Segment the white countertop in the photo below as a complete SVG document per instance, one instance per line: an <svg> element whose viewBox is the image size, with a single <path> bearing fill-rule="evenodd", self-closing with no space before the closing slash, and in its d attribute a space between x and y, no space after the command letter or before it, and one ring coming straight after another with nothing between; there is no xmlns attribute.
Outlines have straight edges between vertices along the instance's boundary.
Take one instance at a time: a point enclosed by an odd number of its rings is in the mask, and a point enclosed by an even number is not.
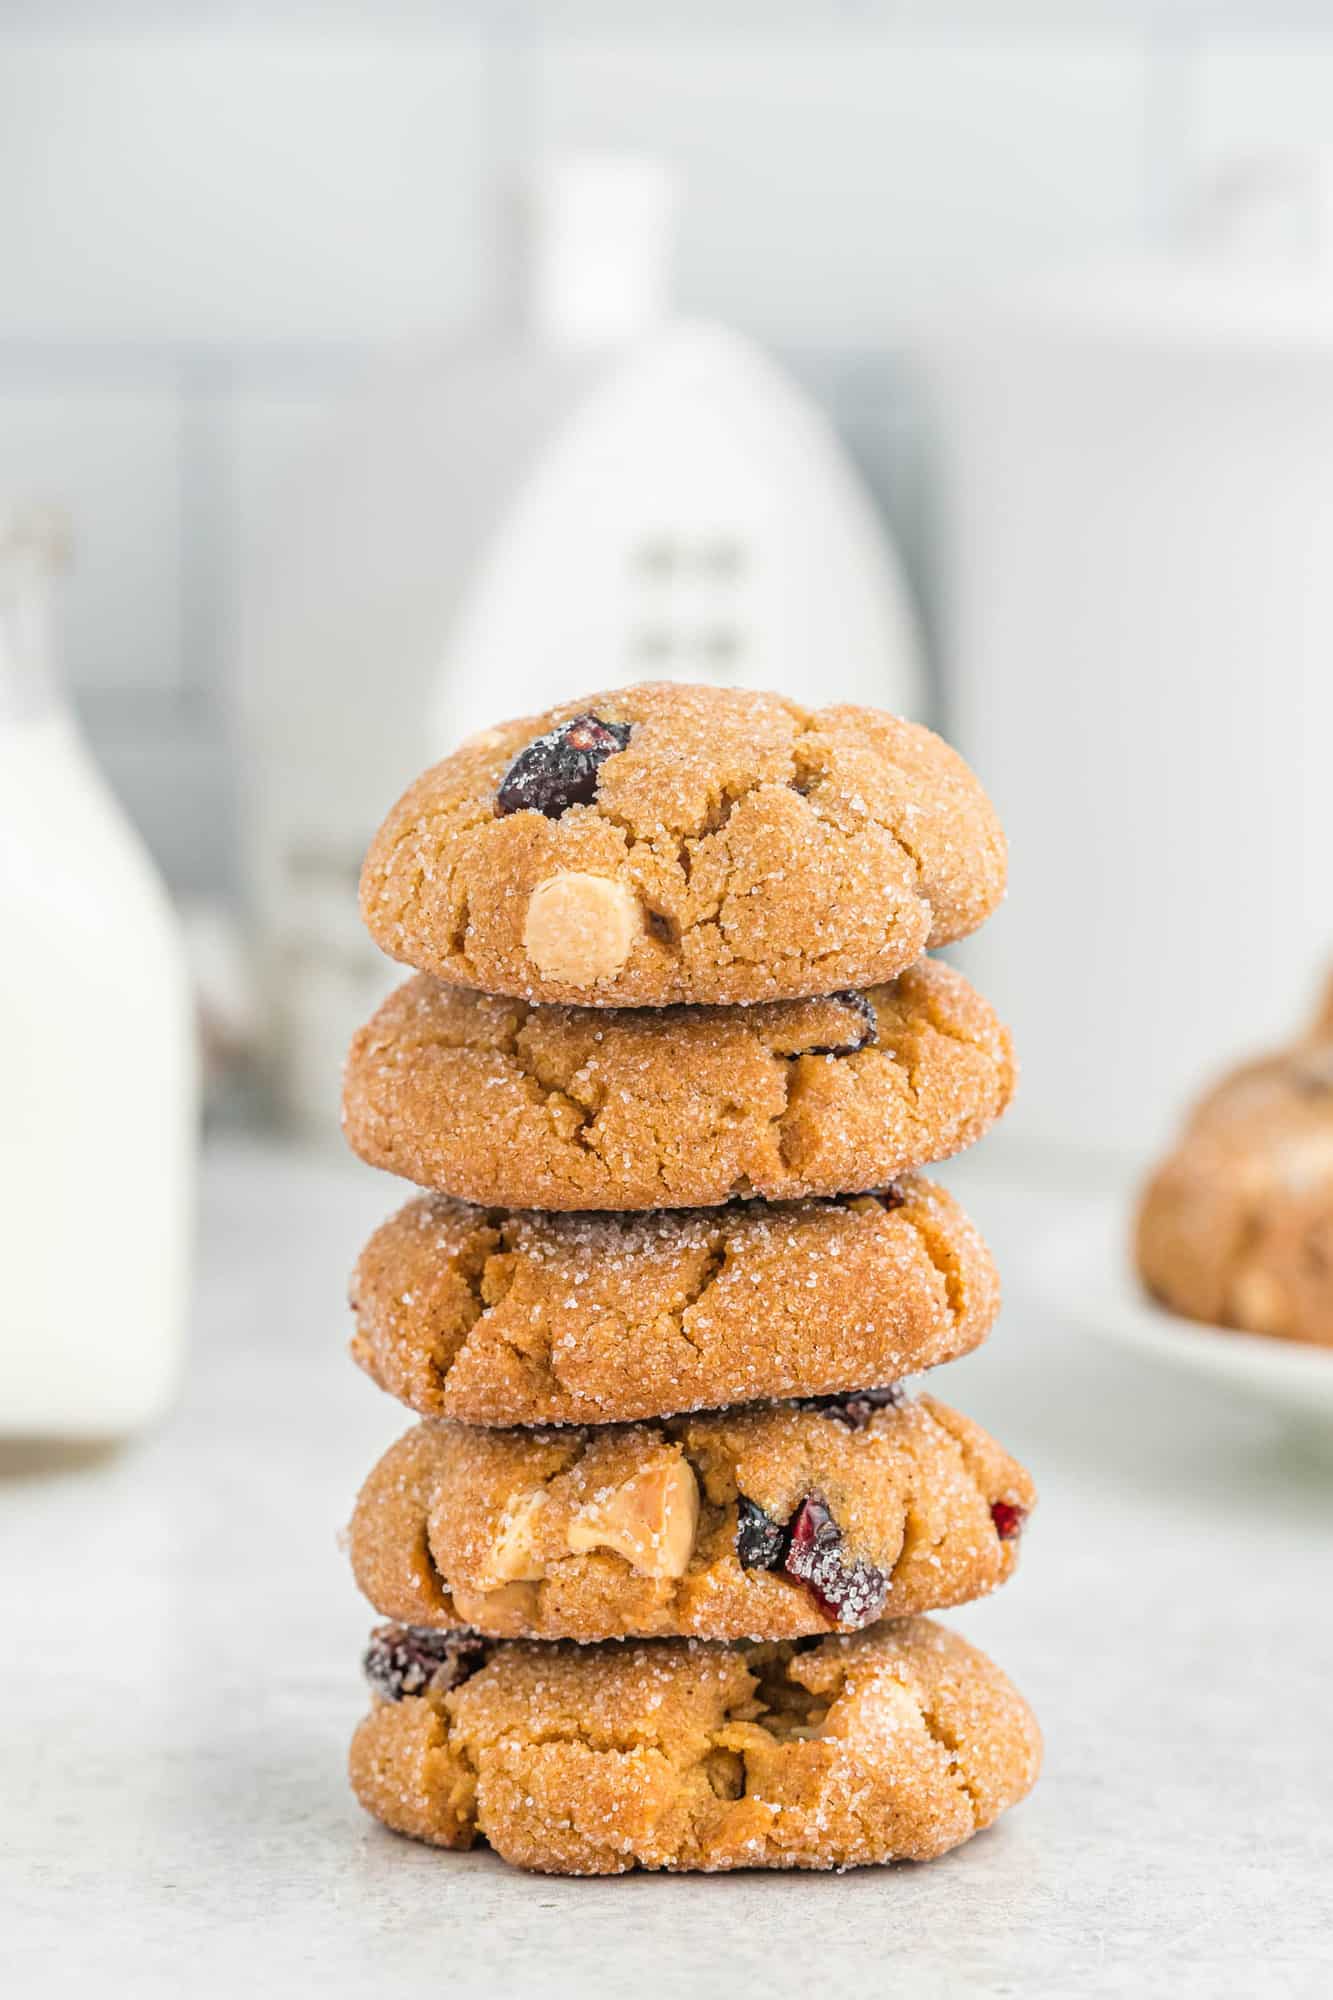
<svg viewBox="0 0 1333 2000"><path fill-rule="evenodd" d="M323 2000L377 1996L675 1993L898 1992L910 1995L1315 1994L1333 1973L1333 1461L1302 1456L1270 1418L1223 1393L1099 1346L1025 1307L1020 1270L1034 1232L1061 1226L1062 1202L969 1168L963 1192L1009 1273L1008 1306L990 1345L931 1385L995 1432L1033 1467L1043 1494L1014 1583L948 1620L989 1648L1033 1701L1047 1733L1047 1770L1031 1801L953 1856L929 1866L828 1875L558 1881L514 1874L487 1853L443 1856L388 1835L363 1816L344 1788L345 1742L364 1705L357 1660L371 1616L355 1595L334 1539L362 1474L405 1417L345 1360L344 1280L362 1238L395 1201L394 1185L366 1171L231 1146L208 1160L193 1363L180 1409L156 1437L115 1454L0 1463L0 1584L9 1615L0 1665L0 1968L12 1993L311 1994Z"/></svg>

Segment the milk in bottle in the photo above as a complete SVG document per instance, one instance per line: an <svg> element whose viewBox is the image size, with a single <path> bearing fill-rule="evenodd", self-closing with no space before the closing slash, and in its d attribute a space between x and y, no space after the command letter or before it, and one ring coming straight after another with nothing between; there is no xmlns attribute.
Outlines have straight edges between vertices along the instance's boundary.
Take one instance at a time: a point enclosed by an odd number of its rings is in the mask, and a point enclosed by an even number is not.
<svg viewBox="0 0 1333 2000"><path fill-rule="evenodd" d="M61 547L60 524L45 514L0 506L0 1437L95 1438L125 1435L159 1415L171 1396L180 1365L192 1211L196 1110L195 1054L190 999L178 936L165 892L144 850L92 764L58 684L52 653L52 595Z"/></svg>

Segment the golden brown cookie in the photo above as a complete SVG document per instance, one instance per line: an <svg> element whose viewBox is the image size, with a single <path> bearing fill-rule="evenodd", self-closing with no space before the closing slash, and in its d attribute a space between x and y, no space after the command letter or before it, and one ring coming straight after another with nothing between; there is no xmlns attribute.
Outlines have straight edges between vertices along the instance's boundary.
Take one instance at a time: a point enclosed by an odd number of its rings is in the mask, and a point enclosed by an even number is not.
<svg viewBox="0 0 1333 2000"><path fill-rule="evenodd" d="M464 991L420 975L396 991L352 1041L344 1083L344 1128L351 1146L371 1164L468 1201L490 1206L563 1210L708 1206L756 1194L773 1201L874 1189L908 1169L951 1155L974 1142L1004 1110L1013 1091L1014 1067L1009 1036L991 1009L953 968L925 959L890 984L866 992L748 1007L622 1010L546 1007Z"/></svg>
<svg viewBox="0 0 1333 2000"><path fill-rule="evenodd" d="M961 1603L998 1587L1015 1567L1018 1535L1035 1498L1029 1475L976 1425L932 1400L886 1392L822 1405L771 1405L627 1426L537 1431L476 1429L444 1421L422 1423L389 1448L360 1492L350 1528L350 1554L358 1584L380 1614L413 1625L472 1628L492 1636L596 1640L624 1636L795 1638Z"/></svg>
<svg viewBox="0 0 1333 2000"><path fill-rule="evenodd" d="M1195 1107L1174 1150L1156 1170L1143 1193L1136 1228L1136 1258L1144 1284L1168 1309L1193 1319L1287 1339L1333 1346L1333 1020L1326 1011L1310 1035L1292 1048L1242 1067L1221 1080Z"/></svg>
<svg viewBox="0 0 1333 2000"><path fill-rule="evenodd" d="M986 1336L999 1306L998 1276L985 1243L951 1195L926 1180L910 1178L878 1194L773 1206L752 1202L702 1210L554 1215L474 1208L438 1195L420 1196L383 1224L365 1247L352 1281L353 1356L377 1383L423 1415L491 1426L624 1421L765 1399L819 1395L882 1386L970 1351Z"/></svg>
<svg viewBox="0 0 1333 2000"><path fill-rule="evenodd" d="M359 1802L388 1827L441 1847L465 1848L481 1837L509 1862L543 1873L612 1875L632 1868L722 1870L743 1867L832 1868L938 1856L986 1826L1030 1791L1041 1764L1041 1738L1034 1716L1010 1682L984 1655L944 1628L920 1618L816 1642L719 1646L681 1640L578 1648L471 1642L389 1626L375 1633L366 1662L376 1703L353 1737L349 1774Z"/></svg>
<svg viewBox="0 0 1333 2000"><path fill-rule="evenodd" d="M881 711L844 705L810 712L776 695L658 682L592 695L482 733L421 777L397 804L373 842L362 873L361 909L373 937L390 956L455 984L536 1000L599 1004L732 1003L820 994L891 979L925 951L974 931L1002 897L1006 866L1004 839L987 796L965 763L933 733Z"/></svg>

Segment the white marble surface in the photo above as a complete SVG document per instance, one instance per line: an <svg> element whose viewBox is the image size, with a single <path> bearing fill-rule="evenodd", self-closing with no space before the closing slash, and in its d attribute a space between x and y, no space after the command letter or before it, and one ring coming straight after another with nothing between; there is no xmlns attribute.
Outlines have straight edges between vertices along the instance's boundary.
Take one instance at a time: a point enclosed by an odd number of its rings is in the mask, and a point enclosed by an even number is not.
<svg viewBox="0 0 1333 2000"><path fill-rule="evenodd" d="M1009 1271L1009 1303L992 1344L933 1385L993 1429L1034 1467L1044 1496L1013 1585L951 1621L989 1647L1033 1700L1048 1734L1048 1768L1033 1798L990 1833L934 1866L823 1877L633 1878L571 1883L513 1875L488 1854L444 1857L394 1839L364 1819L343 1788L344 1743L363 1705L356 1660L368 1621L334 1542L359 1477L403 1419L343 1358L343 1278L362 1236L395 1199L393 1186L370 1173L233 1149L209 1160L194 1360L179 1412L156 1437L116 1454L51 1461L10 1453L0 1480L0 1589L7 1612L0 1670L0 1962L11 1992L177 1994L454 1995L854 1992L930 1995L1311 1994L1328 1991L1333 1910L1333 1463L1305 1455L1261 1412L1101 1347L1025 1307L1021 1270L1035 1232L1061 1227L1062 1199L978 1163L964 1191Z"/></svg>

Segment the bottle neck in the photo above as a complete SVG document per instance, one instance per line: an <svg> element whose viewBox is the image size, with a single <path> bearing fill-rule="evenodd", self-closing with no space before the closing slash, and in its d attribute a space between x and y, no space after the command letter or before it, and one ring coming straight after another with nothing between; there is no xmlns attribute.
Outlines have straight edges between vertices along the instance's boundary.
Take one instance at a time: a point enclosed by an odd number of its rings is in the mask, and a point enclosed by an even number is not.
<svg viewBox="0 0 1333 2000"><path fill-rule="evenodd" d="M56 657L53 580L47 566L19 552L0 560L0 729L19 726L59 710L63 699Z"/></svg>

